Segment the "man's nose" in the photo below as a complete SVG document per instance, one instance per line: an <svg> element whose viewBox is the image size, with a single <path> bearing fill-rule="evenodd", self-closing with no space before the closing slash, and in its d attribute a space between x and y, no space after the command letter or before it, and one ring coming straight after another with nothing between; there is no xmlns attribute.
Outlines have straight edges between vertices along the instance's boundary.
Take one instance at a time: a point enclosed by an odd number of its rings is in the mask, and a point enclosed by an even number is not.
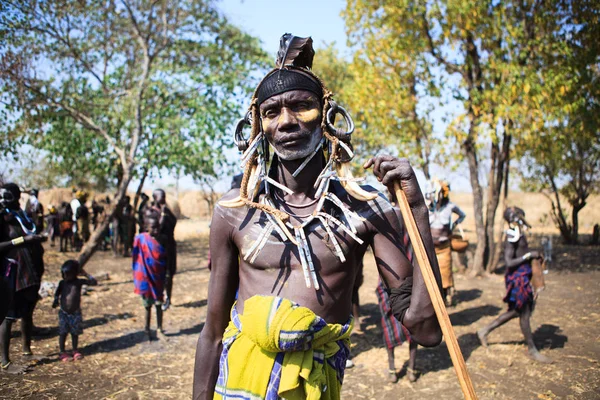
<svg viewBox="0 0 600 400"><path fill-rule="evenodd" d="M289 109L285 107L281 110L281 113L279 119L279 129L285 128L286 127L293 126L297 124L297 119L295 114Z"/></svg>

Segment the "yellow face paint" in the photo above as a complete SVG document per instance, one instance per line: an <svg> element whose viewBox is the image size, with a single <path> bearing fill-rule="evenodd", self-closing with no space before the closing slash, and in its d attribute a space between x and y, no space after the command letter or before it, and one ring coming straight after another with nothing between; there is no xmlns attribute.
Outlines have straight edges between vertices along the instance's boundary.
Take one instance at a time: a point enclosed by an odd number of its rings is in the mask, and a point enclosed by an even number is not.
<svg viewBox="0 0 600 400"><path fill-rule="evenodd" d="M308 110L297 112L296 115L298 119L299 120L304 123L310 123L315 121L320 118L320 113L318 109L317 108L313 108Z"/></svg>
<svg viewBox="0 0 600 400"><path fill-rule="evenodd" d="M262 127L262 131L265 132L266 132L268 126L271 121L271 120L265 117L262 117L261 119Z"/></svg>

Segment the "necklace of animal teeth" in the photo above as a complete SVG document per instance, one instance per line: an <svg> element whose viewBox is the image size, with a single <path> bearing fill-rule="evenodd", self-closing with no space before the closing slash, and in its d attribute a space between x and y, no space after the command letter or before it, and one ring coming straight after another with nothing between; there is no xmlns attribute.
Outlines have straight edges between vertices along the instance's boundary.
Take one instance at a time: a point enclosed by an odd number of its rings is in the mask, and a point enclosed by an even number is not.
<svg viewBox="0 0 600 400"><path fill-rule="evenodd" d="M305 204L299 204L290 202L284 199L281 195L276 192L272 192L274 193L274 197L276 198L288 206L295 208L306 208L316 203L320 200L320 197L318 197Z"/></svg>
<svg viewBox="0 0 600 400"><path fill-rule="evenodd" d="M300 218L307 218L300 225L294 225L289 222L278 224L276 217L266 212L268 221L253 244L245 253L244 261L254 262L259 254L268 242L268 239L275 230L280 237L284 241L291 236L292 232L295 239L299 257L305 279L306 288L320 289L320 285L313 261L313 256L305 229L312 221L318 221L324 228L332 244L335 256L343 263L347 261L341 246L329 224L332 224L344 232L358 243L363 245L364 241L357 236L357 230L351 220L363 221L364 219L355 212L347 208L345 204L334 194L329 192L329 182L336 177L325 173L319 187L322 193L310 205L318 202L316 207L312 214L304 216L295 215ZM342 212L344 217L342 221L322 210L326 199ZM270 193L266 193L261 200L261 203L277 208ZM270 181L261 177L268 188ZM282 231L288 228L288 233ZM280 197L273 191L274 196Z"/></svg>
<svg viewBox="0 0 600 400"><path fill-rule="evenodd" d="M270 236L275 230L283 241L295 241L303 271L307 288L313 287L319 291L320 285L312 257L312 253L305 229L311 222L318 221L324 228L333 246L335 255L342 263L346 262L346 258L334 232L330 226L330 222L361 245L365 242L356 235L357 231L351 220L364 221L357 213L351 210L334 194L329 192L329 185L331 180L346 181L358 181L362 179L338 177L333 167L333 157L329 157L329 160L315 181L315 200L305 205L299 205L287 202L282 198L283 202L292 207L305 208L318 203L311 215L294 215L298 218L307 218L300 225L294 225L289 222L283 223L278 217L265 213L269 222L264 227L253 244L244 255L244 260L253 263L267 243ZM262 181L265 185L265 194L260 202L276 209L277 208L272 195L279 197L275 191L270 190L270 184L289 194L294 193L291 189L271 178L268 172L269 168L266 164L261 144L265 135L259 134L250 144L248 148L242 155L242 165L246 165L254 153L259 152L256 179L249 184L248 196L251 198ZM323 211L325 200L328 200L341 211L344 217L342 221ZM319 151L324 143L324 138L316 148L293 173L294 178L303 170ZM348 146L341 144L342 148L349 154L353 154Z"/></svg>

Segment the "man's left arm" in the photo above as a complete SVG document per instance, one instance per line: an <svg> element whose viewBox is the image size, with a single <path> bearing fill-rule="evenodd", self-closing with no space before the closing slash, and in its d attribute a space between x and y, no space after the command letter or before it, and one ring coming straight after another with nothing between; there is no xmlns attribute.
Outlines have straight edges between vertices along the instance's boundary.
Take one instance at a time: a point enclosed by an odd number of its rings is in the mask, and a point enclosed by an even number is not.
<svg viewBox="0 0 600 400"><path fill-rule="evenodd" d="M439 344L441 340L441 330L421 272L416 261L411 265L406 255L401 236L404 228L400 225L399 210L391 208L383 211L384 215L374 219L373 226L375 233L373 237L373 250L380 274L392 292L406 289L408 278L412 277L410 300L409 306L402 315L402 323L411 333L416 342L424 346L434 346ZM428 211L412 168L406 159L399 159L389 156L379 156L370 160L365 164L365 168L373 167L375 176L394 193L394 183L398 182L405 193L416 222L435 276L440 288L441 279L429 226Z"/></svg>

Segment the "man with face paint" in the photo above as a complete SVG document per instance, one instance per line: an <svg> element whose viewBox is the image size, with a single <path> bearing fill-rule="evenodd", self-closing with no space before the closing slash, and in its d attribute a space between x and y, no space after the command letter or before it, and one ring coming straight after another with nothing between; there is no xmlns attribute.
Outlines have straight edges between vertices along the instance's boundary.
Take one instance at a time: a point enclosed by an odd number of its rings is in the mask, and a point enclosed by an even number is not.
<svg viewBox="0 0 600 400"><path fill-rule="evenodd" d="M352 326L352 296L354 281L368 245L372 247L380 275L390 295L390 304L395 316L406 326L415 341L425 346L435 346L441 341L441 332L420 271L407 260L408 247L402 243L404 225L398 209L372 188L360 188L349 173L349 134L339 133L345 143L323 128L329 109L335 110L330 93L309 68L312 63L312 39L286 35L282 38L277 69L268 73L255 92L250 110L252 133L247 143L237 140L246 167L240 188L231 189L215 208L211 224L210 245L212 267L209 285L207 318L197 345L193 399L306 398L339 399ZM377 179L393 191L394 183L400 183L408 198L438 280L439 275L427 218L428 212L413 171L407 160L385 155L368 159L363 168L372 168Z"/></svg>
<svg viewBox="0 0 600 400"><path fill-rule="evenodd" d="M519 317L521 330L525 338L528 348L528 354L533 360L544 363L552 363L551 359L539 353L534 343L530 325L530 320L537 295L533 292L531 284L532 272L531 261L537 259L542 259L540 252L530 250L524 233L526 229L530 227L526 221L524 211L517 207L508 207L504 213L504 219L509 224L504 245L504 255L506 267L505 282L507 293L503 300L508 304L508 311L501 315L487 326L477 331L478 338L484 347L488 347L487 335L492 331L513 319Z"/></svg>
<svg viewBox="0 0 600 400"><path fill-rule="evenodd" d="M42 241L47 238L37 234L35 225L20 208L19 202L21 191L15 183L7 183L0 188L0 262L2 267L3 289L4 294L8 293L10 299L9 303L1 302L8 305L6 312L6 317L0 326L0 365L2 372L16 374L24 372L26 367L15 365L10 361L9 353L12 323L17 319L21 319L21 335L23 343L22 347L24 356L33 357L31 350L31 343L33 324L33 312L38 300L38 292L44 270Z"/></svg>

